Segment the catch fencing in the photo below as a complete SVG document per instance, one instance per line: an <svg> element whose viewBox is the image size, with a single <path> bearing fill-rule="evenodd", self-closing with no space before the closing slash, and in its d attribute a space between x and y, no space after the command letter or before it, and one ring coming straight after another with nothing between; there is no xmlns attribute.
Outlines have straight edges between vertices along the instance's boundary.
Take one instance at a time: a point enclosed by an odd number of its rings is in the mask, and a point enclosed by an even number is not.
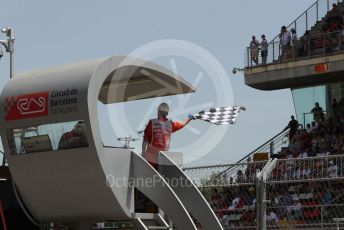
<svg viewBox="0 0 344 230"><path fill-rule="evenodd" d="M184 168L184 172L192 179L209 203L214 212L225 229L257 229L256 216L257 211L256 198L256 173L262 170L268 161L252 162L249 159L248 162L232 164L215 165L211 166L198 167Z"/></svg>
<svg viewBox="0 0 344 230"><path fill-rule="evenodd" d="M225 229L344 229L344 157L340 155L330 155L326 153L321 153L311 157L286 159L271 159L267 161L255 162L187 168L183 170L196 184L207 200Z"/></svg>

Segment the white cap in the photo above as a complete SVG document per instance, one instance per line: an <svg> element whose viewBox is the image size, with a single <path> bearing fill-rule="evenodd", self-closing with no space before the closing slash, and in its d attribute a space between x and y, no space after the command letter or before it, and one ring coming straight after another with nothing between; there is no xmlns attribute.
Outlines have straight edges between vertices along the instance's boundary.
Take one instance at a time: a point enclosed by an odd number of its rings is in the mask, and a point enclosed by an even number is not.
<svg viewBox="0 0 344 230"><path fill-rule="evenodd" d="M158 111L169 112L169 107L167 103L161 103L158 107Z"/></svg>

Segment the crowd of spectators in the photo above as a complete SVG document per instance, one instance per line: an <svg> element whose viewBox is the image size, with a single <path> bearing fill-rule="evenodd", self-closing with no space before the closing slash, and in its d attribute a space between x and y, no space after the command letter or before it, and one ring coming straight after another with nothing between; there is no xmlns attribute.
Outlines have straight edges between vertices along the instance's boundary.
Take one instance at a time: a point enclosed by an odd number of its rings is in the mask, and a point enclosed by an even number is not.
<svg viewBox="0 0 344 230"><path fill-rule="evenodd" d="M309 56L314 56L325 53L328 54L341 50L344 43L344 39L340 39L344 36L344 14L342 5L338 5L334 3L331 10L325 15L324 20L318 23L322 23L321 27L314 26L311 31L307 30L304 35L298 38L296 29L292 28L289 31L286 26L282 26L279 35L279 55L277 55L279 62L290 60L297 58L303 58ZM253 35L250 45L251 64L259 65L263 65L267 63L267 60L269 48L269 44L264 42L265 34L261 42L257 41ZM261 52L261 63L259 63L259 49ZM275 44L270 44L271 46L275 46ZM276 52L276 46L273 52Z"/></svg>
<svg viewBox="0 0 344 230"><path fill-rule="evenodd" d="M302 58L308 56L314 56L324 53L329 54L338 51L342 49L342 45L344 41L340 38L344 35L342 32L344 28L344 16L343 12L342 7L334 3L331 10L326 14L325 18L321 21L322 25L320 28L316 26L310 31L308 29L305 33L296 43L297 43L294 48L295 50L296 58Z"/></svg>
<svg viewBox="0 0 344 230"><path fill-rule="evenodd" d="M274 218L285 221L295 221L299 223L316 223L325 218L343 217L344 213L333 213L327 205L332 204L339 204L338 210L344 210L344 194L342 189L343 181L337 180L326 180L322 182L317 181L317 179L331 178L329 179L337 178L342 175L342 159L337 156L343 154L344 128L344 115L340 108L340 102L333 98L331 108L326 117L323 109L316 103L310 112L313 113L313 121L304 127L297 122L293 116L285 129L290 129L289 136L289 145L276 155L277 158L281 159L272 173L273 181L288 181L291 183L272 185L272 189L268 193L267 198L273 201L270 210L273 214Z"/></svg>
<svg viewBox="0 0 344 230"><path fill-rule="evenodd" d="M333 3L332 6L332 10L330 10L327 14L325 18L324 23L322 26L322 28L321 32L324 33L334 32L335 31L342 30L344 26L344 15L342 11L340 9L337 4Z"/></svg>
<svg viewBox="0 0 344 230"><path fill-rule="evenodd" d="M270 211L274 212L278 219L278 220L283 221L295 222L302 224L319 223L326 218L331 221L336 217L343 217L344 203L344 198L342 188L344 184L341 180L333 181L329 180L324 182L317 181L299 182L284 184L275 184L270 186L267 195L267 199L272 201L271 202L268 207L268 213ZM334 212L333 207L337 208Z"/></svg>
<svg viewBox="0 0 344 230"><path fill-rule="evenodd" d="M242 185L238 186L234 185L234 186L223 188L221 188L221 192L216 188L212 189L210 203L210 205L215 212L220 221L222 225L226 227L244 226L254 226L255 221L256 217L256 191L255 186L249 185Z"/></svg>
<svg viewBox="0 0 344 230"><path fill-rule="evenodd" d="M273 181L282 181L286 183L268 184L267 197L271 202L267 210L267 224L277 224L294 222L299 224L320 223L322 217L323 220L344 216L344 203L343 181L332 180L342 175L342 159L339 155L343 155L344 131L344 113L340 108L344 102L333 99L331 109L326 115L319 103L315 103L314 108L310 111L313 115L313 121L304 127L292 116L284 131L289 130L288 135L289 143L287 147L283 147L279 153L273 156L280 159L271 174ZM257 171L262 169L265 163L252 162L248 160L246 168L238 169L235 176L229 178L229 187L213 188L211 192L210 205L217 215L222 224L227 227L256 226L256 198L255 175ZM343 212L334 212L330 208L332 204L339 205L336 210L342 210ZM317 181L320 177L323 181Z"/></svg>
<svg viewBox="0 0 344 230"><path fill-rule="evenodd" d="M280 159L295 158L300 158L341 154L343 153L344 133L344 114L338 108L339 104L335 98L332 105L332 109L329 114L326 120L325 118L325 114L323 109L319 105L319 103L315 103L314 108L309 112L313 113L313 121L304 127L297 122L293 116L286 128L290 128L289 137L289 144L288 148L283 148L277 157Z"/></svg>

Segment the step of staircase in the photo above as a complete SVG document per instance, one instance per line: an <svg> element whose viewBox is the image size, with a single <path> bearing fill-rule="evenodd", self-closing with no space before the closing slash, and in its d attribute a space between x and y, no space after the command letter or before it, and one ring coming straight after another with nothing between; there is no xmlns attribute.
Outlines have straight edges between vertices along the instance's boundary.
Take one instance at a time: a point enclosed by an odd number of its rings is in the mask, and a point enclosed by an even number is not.
<svg viewBox="0 0 344 230"><path fill-rule="evenodd" d="M161 214L154 214L152 218L142 217L137 218L136 224L137 224L140 230L162 230L172 230L173 228L174 227L170 227L164 219Z"/></svg>

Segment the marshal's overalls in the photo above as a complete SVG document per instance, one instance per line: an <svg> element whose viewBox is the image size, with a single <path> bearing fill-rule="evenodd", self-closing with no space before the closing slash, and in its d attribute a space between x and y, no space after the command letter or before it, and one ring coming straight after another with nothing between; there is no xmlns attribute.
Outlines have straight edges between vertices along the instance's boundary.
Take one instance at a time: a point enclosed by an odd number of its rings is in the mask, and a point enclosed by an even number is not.
<svg viewBox="0 0 344 230"><path fill-rule="evenodd" d="M171 133L172 133L184 127L184 125L178 122L174 122L163 117L159 118L151 119L145 129L144 134L144 141L148 143L146 150L142 155L153 167L157 168L159 151L168 151L171 138Z"/></svg>

